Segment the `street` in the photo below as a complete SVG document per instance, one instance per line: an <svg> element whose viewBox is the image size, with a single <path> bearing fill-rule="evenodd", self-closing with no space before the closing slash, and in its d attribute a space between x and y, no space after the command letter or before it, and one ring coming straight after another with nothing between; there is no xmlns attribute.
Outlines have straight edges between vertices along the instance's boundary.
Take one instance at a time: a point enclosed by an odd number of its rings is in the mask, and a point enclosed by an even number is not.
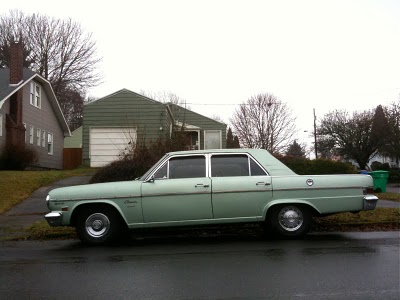
<svg viewBox="0 0 400 300"><path fill-rule="evenodd" d="M0 293L3 299L78 299L83 297L93 299L396 299L400 298L399 277L399 232L372 232L368 233L326 233L310 234L305 240L291 241L264 240L258 237L233 237L175 238L161 239L147 238L130 241L122 245L103 247L86 247L74 240L38 242L2 242L0 249Z"/></svg>

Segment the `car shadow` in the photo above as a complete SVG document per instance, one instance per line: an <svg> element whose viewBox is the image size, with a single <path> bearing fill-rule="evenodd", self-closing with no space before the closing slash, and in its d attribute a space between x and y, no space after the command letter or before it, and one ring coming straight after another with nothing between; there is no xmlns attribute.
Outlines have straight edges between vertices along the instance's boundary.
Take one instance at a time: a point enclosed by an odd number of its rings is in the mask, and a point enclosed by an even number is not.
<svg viewBox="0 0 400 300"><path fill-rule="evenodd" d="M99 248L139 247L150 246L187 246L200 245L204 246L211 245L226 245L242 243L250 244L277 245L282 246L293 243L309 241L345 241L350 239L345 233L337 232L317 232L311 233L303 237L297 238L274 237L264 233L263 229L259 226L255 225L249 225L247 226L231 226L220 228L204 228L164 229L138 230L131 231L129 234L119 241L105 245L86 245L78 241L67 246L74 248L90 248L94 247Z"/></svg>

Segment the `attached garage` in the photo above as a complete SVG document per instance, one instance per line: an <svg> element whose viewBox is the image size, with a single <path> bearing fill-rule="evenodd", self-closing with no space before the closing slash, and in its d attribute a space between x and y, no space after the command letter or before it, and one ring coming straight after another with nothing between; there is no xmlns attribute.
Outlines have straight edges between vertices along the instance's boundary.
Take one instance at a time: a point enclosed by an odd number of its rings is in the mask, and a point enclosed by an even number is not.
<svg viewBox="0 0 400 300"><path fill-rule="evenodd" d="M93 128L90 128L89 146L90 160L90 167L101 167L119 158L121 154L123 154L130 150L136 141L136 129L131 127L112 127L106 128L97 127Z"/></svg>

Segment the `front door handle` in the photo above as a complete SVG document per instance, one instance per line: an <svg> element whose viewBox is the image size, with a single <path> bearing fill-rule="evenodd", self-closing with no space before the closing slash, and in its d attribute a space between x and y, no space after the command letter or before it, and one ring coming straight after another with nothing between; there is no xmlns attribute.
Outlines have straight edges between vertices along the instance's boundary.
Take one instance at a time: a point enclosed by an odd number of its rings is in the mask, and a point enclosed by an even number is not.
<svg viewBox="0 0 400 300"><path fill-rule="evenodd" d="M268 182L257 182L256 185L267 185L265 186L272 184Z"/></svg>
<svg viewBox="0 0 400 300"><path fill-rule="evenodd" d="M195 187L205 187L205 188L209 187L209 184L196 184Z"/></svg>

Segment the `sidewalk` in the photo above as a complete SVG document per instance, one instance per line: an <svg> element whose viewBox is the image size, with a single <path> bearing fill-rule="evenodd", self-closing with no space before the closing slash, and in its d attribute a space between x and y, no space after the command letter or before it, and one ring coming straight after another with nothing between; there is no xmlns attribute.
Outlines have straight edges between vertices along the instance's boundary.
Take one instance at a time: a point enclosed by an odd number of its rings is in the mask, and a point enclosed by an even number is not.
<svg viewBox="0 0 400 300"><path fill-rule="evenodd" d="M46 196L50 190L61 187L86 184L90 181L91 175L72 177L55 182L49 186L40 188L33 193L21 203L0 216L0 240L7 236L11 237L23 234L23 229L35 223L35 222L44 220L44 215L49 212L45 202Z"/></svg>
<svg viewBox="0 0 400 300"><path fill-rule="evenodd" d="M389 183L386 188L386 192L391 193L399 193L400 195L400 183L397 184Z"/></svg>

